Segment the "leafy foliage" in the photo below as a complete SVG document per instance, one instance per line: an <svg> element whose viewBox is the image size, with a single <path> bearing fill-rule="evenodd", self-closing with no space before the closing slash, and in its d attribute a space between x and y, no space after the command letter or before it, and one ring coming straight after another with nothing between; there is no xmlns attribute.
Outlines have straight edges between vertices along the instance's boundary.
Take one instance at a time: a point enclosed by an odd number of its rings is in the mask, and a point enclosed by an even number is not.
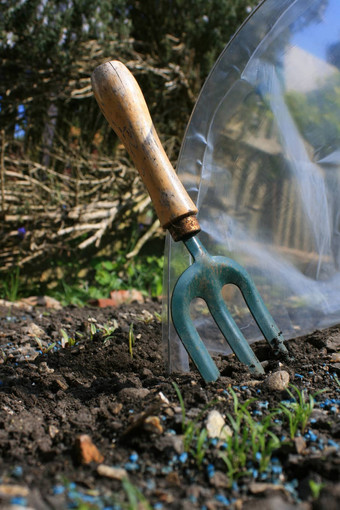
<svg viewBox="0 0 340 510"><path fill-rule="evenodd" d="M92 93L90 76L96 65L116 57L126 63L140 82L162 140L172 161L176 160L183 133L199 91L213 63L224 46L258 0L213 0L209 2L173 0L90 0L9 0L1 3L3 7L0 17L0 56L2 63L0 74L1 176L2 191L0 199L1 229L3 244L9 248L3 252L2 271L20 264L32 275L51 259L64 261L68 252L72 258L81 252L83 264L120 235L126 244L132 224L138 222L138 215L151 213L152 207L148 202L143 211L140 205L145 199L131 164L99 110ZM110 275L116 287L121 281L124 289L141 274L137 263L125 267L124 277L112 275L122 272L120 262L111 268L97 268L97 278L104 279ZM159 276L153 281L136 281L133 286L146 285L152 295L160 292ZM78 295L71 298L75 304L83 300L80 288ZM71 283L65 279L62 291L67 294ZM147 232L141 230L134 240L135 245ZM94 222L96 205L103 216ZM155 233L153 212L151 214L151 234ZM91 244L92 252L86 253L84 247ZM108 190L112 190L113 200L108 199Z"/></svg>

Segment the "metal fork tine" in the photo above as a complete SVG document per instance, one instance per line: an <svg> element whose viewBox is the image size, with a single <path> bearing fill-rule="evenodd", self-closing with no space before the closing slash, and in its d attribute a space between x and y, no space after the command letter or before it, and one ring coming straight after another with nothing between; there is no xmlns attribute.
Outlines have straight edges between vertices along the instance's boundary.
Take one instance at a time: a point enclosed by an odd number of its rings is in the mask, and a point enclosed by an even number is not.
<svg viewBox="0 0 340 510"><path fill-rule="evenodd" d="M190 305L191 301L196 297L195 292L195 287L193 284L196 272L191 265L181 276L178 280L174 289L171 301L172 320L178 335L192 360L206 382L214 382L219 376L219 372L207 349L199 335L194 325L189 313Z"/></svg>
<svg viewBox="0 0 340 510"><path fill-rule="evenodd" d="M183 273L176 283L173 293L171 307L174 326L187 351L199 370L203 378L208 382L216 380L219 374L218 370L193 324L189 311L191 301L195 298L199 297L205 300L212 316L224 337L239 360L247 365L252 372L258 374L264 373L263 367L257 358L232 317L222 297L222 287L230 283L236 285L240 290L253 316L264 336L275 352L288 356L288 352L283 343L283 336L268 311L261 297L249 275L244 268L233 260L226 257L211 257L196 236L184 241L188 250L194 259L194 263Z"/></svg>
<svg viewBox="0 0 340 510"><path fill-rule="evenodd" d="M252 373L259 374L264 374L264 369L235 322L225 304L220 294L218 295L210 296L207 304L212 316L229 345L238 359L243 363L247 365Z"/></svg>

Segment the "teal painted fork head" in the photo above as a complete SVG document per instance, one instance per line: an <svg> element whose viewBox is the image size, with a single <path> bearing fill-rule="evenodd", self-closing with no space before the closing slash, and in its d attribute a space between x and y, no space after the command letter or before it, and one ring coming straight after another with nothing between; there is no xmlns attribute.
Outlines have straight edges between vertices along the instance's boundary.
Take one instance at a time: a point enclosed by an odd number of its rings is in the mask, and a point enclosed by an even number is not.
<svg viewBox="0 0 340 510"><path fill-rule="evenodd" d="M171 302L171 311L173 323L178 335L192 360L206 382L213 382L219 377L219 372L207 349L199 335L190 316L190 305L192 300L199 297L205 301L214 320L233 351L239 360L247 365L252 373L261 374L265 371L232 317L222 297L222 287L227 284L234 284L239 288L255 320L267 341L277 354L287 357L288 352L283 342L283 337L266 307L253 281L245 269L232 259L219 256L210 256L196 236L184 241L187 248L194 260L193 264L187 268L179 278L174 289Z"/></svg>

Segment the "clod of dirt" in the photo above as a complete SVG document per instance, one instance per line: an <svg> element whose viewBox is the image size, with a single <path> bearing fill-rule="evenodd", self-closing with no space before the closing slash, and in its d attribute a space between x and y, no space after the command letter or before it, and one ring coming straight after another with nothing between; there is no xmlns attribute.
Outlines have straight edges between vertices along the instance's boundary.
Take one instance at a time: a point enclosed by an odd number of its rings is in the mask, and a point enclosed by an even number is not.
<svg viewBox="0 0 340 510"><path fill-rule="evenodd" d="M290 377L288 372L284 370L280 370L271 374L266 378L265 383L267 386L269 390L276 391L281 391L285 390L288 386L290 381Z"/></svg>

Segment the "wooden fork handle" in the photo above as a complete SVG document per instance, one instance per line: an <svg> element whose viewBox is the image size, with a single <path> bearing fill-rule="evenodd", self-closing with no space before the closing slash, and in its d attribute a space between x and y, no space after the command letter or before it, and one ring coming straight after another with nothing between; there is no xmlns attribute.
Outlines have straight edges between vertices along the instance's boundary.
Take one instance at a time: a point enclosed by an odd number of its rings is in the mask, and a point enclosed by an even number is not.
<svg viewBox="0 0 340 510"><path fill-rule="evenodd" d="M158 217L163 228L169 230L175 240L181 240L194 236L200 229L196 216L198 210L187 193L175 172L162 146L153 124L144 98L138 83L125 65L118 61L111 61L98 66L92 74L92 85L95 97L102 112L111 126L126 148L140 174L153 202Z"/></svg>

